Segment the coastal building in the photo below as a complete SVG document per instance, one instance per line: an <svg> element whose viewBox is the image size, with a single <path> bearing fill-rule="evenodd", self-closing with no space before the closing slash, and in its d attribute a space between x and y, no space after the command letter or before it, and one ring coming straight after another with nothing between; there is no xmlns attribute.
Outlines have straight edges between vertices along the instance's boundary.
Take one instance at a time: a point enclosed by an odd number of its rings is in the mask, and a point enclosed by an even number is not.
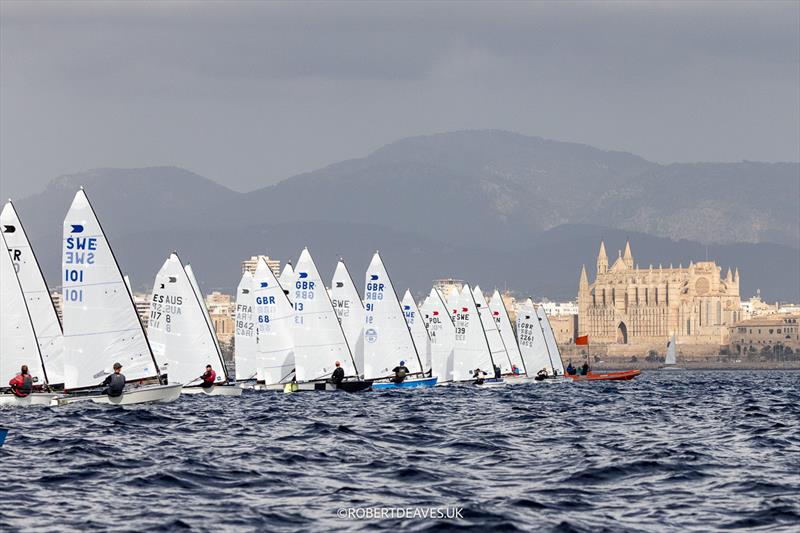
<svg viewBox="0 0 800 533"><path fill-rule="evenodd" d="M134 293L132 296L138 315L145 329L147 328L150 314L150 295L145 293Z"/></svg>
<svg viewBox="0 0 800 533"><path fill-rule="evenodd" d="M60 290L52 290L50 294L51 298L57 314L59 320L63 325L62 306L62 295Z"/></svg>
<svg viewBox="0 0 800 533"><path fill-rule="evenodd" d="M578 329L578 314L558 314L550 315L548 312L548 318L552 327L556 341L560 346L569 345L574 343Z"/></svg>
<svg viewBox="0 0 800 533"><path fill-rule="evenodd" d="M777 305L771 305L763 301L760 294L760 289L758 289L755 296L752 297L748 300L743 300L740 302L741 312L741 320L767 315L773 314L778 311Z"/></svg>
<svg viewBox="0 0 800 533"><path fill-rule="evenodd" d="M218 339L222 343L229 343L232 339L234 335L234 323L235 303L231 295L222 293L218 291L213 291L206 296L206 305L208 309L210 317Z"/></svg>
<svg viewBox="0 0 800 533"><path fill-rule="evenodd" d="M691 262L687 268L680 266L639 268L634 262L629 241L611 267L602 241L597 259L595 280L590 283L584 265L580 275L578 301L578 317L579 335L589 335L591 342L611 345L662 348L670 335L675 334L679 344L717 347L728 344L729 327L741 319L738 269L734 272L729 268L723 277L721 268L713 261Z"/></svg>
<svg viewBox="0 0 800 533"><path fill-rule="evenodd" d="M579 310L578 304L576 301L566 302L559 302L543 301L537 304L537 305L543 308L548 316L549 317L568 315L579 315Z"/></svg>
<svg viewBox="0 0 800 533"><path fill-rule="evenodd" d="M276 277L280 276L281 270L281 264L280 260L270 259L269 256L263 255L259 255L257 256L251 256L249 259L242 261L242 273L248 272L255 273L258 262L261 258L265 259L268 266Z"/></svg>
<svg viewBox="0 0 800 533"><path fill-rule="evenodd" d="M800 313L794 314L776 314L760 316L741 321L730 327L730 353L737 354L785 355L800 351Z"/></svg>
<svg viewBox="0 0 800 533"><path fill-rule="evenodd" d="M437 289L444 297L448 296L452 288L454 288L459 291L461 291L465 282L462 280L450 278L444 279L438 279L433 281L433 287Z"/></svg>

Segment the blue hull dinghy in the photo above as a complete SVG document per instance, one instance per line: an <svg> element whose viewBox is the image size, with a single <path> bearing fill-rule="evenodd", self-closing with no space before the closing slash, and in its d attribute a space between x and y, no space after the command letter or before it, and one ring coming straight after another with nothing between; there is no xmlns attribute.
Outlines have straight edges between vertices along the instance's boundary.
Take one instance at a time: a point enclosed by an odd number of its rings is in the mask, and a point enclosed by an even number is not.
<svg viewBox="0 0 800 533"><path fill-rule="evenodd" d="M375 382L371 385L374 390L385 389L414 388L426 388L435 386L439 377L428 377L430 378L412 379L407 379L400 383L388 382Z"/></svg>

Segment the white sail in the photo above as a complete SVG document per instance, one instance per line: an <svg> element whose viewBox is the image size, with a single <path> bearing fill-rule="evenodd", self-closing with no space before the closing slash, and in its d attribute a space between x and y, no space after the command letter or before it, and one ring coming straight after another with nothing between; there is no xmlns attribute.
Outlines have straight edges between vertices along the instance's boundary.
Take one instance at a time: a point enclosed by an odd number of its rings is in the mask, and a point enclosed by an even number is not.
<svg viewBox="0 0 800 533"><path fill-rule="evenodd" d="M357 369L364 369L364 337L365 309L356 287L344 262L340 260L337 264L332 280L330 295L332 303L340 322L356 364Z"/></svg>
<svg viewBox="0 0 800 533"><path fill-rule="evenodd" d="M454 318L455 330L454 373L453 381L467 381L473 379L473 372L477 369L487 373L491 378L495 374L491 355L481 319L469 284L465 284L460 294L459 300Z"/></svg>
<svg viewBox="0 0 800 533"><path fill-rule="evenodd" d="M564 375L565 372L563 363L559 349L549 320L542 306L538 306L536 310L543 332L547 347L548 352L554 372L560 375Z"/></svg>
<svg viewBox="0 0 800 533"><path fill-rule="evenodd" d="M254 302L255 304L253 274L245 270L237 288L234 333L234 355L236 379L244 381L256 379L258 366L257 355L257 346L256 327L254 321Z"/></svg>
<svg viewBox="0 0 800 533"><path fill-rule="evenodd" d="M431 341L431 361L432 375L438 377L438 383L453 381L453 375L455 328L450 313L440 293L433 287L428 298L423 306L422 313L426 322Z"/></svg>
<svg viewBox="0 0 800 533"><path fill-rule="evenodd" d="M294 270L294 284L289 296L294 305L294 336L296 371L296 381L301 382L311 381L329 378L335 368L335 360L340 362L346 376L358 376L358 370L353 359L344 334L318 270L308 250L304 249Z"/></svg>
<svg viewBox="0 0 800 533"><path fill-rule="evenodd" d="M27 365L30 374L36 383L44 385L47 381L43 368L41 355L26 302L4 235L0 233L0 287L0 387L5 387L10 379L19 373L22 365Z"/></svg>
<svg viewBox="0 0 800 533"><path fill-rule="evenodd" d="M491 311L483 294L479 286L476 286L472 293L482 322L494 365L499 366L502 374L511 374L511 362L506 347ZM494 368L491 369L493 376Z"/></svg>
<svg viewBox="0 0 800 533"><path fill-rule="evenodd" d="M676 337L674 333L668 342L667 351L665 361L665 365L677 365L676 350Z"/></svg>
<svg viewBox="0 0 800 533"><path fill-rule="evenodd" d="M364 379L377 379L390 376L393 369L403 360L411 373L422 373L422 366L393 285L378 252L376 251L365 274L365 290L364 371Z"/></svg>
<svg viewBox="0 0 800 533"><path fill-rule="evenodd" d="M254 320L256 326L258 367L257 380L267 385L289 382L295 366L293 323L295 318L292 304L263 257L257 265L253 282L255 299Z"/></svg>
<svg viewBox="0 0 800 533"><path fill-rule="evenodd" d="M83 189L76 194L64 221L62 257L64 357L65 389L74 389L99 385L112 370L113 363L118 362L123 365L123 372L130 381L158 376L158 369L134 304L108 241Z"/></svg>
<svg viewBox="0 0 800 533"><path fill-rule="evenodd" d="M291 262L287 262L281 272L280 276L278 277L278 281L291 301L291 292L293 289L296 276Z"/></svg>
<svg viewBox="0 0 800 533"><path fill-rule="evenodd" d="M205 317L205 310L201 303L177 254L173 252L164 263L155 278L150 305L150 316L148 324L148 334L153 352L159 362L166 371L168 379L171 383L199 385L199 378L209 363L216 370L218 383L225 380L224 368L213 336Z"/></svg>
<svg viewBox="0 0 800 533"><path fill-rule="evenodd" d="M232 379L226 367L214 325L207 307L204 296L200 288L192 268L190 264L185 264L184 271L189 280L191 287L200 306L207 325L213 340L213 345L218 356L218 361L212 365L217 374L218 380L220 376L224 377L222 381L227 381Z"/></svg>
<svg viewBox="0 0 800 533"><path fill-rule="evenodd" d="M422 315L410 291L407 289L401 302L407 324L423 366L423 371L427 373L431 370L431 340L425 323Z"/></svg>
<svg viewBox="0 0 800 533"><path fill-rule="evenodd" d="M552 376L554 367L550 357L539 317L532 303L527 302L517 308L517 337L524 363L524 367L529 375L534 376L539 370L546 369Z"/></svg>
<svg viewBox="0 0 800 533"><path fill-rule="evenodd" d="M61 326L58 316L45 280L33 250L29 242L25 231L10 200L0 214L0 224L23 292L39 347L49 385L64 384L63 338Z"/></svg>
<svg viewBox="0 0 800 533"><path fill-rule="evenodd" d="M518 343L504 302L498 290L495 290L489 302L489 308L499 331L505 346L510 363L518 369L520 373L527 373L525 363L522 357Z"/></svg>

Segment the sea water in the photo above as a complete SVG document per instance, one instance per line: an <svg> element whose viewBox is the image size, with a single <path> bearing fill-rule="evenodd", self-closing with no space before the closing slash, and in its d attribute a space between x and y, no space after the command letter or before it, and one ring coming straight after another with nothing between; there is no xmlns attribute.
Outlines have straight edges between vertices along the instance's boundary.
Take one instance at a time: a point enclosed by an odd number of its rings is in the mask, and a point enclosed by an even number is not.
<svg viewBox="0 0 800 533"><path fill-rule="evenodd" d="M344 530L465 528L578 531L612 530L669 531L728 529L797 531L800 524L800 372L755 371L645 372L634 381L519 385L502 388L444 387L359 393L245 393L241 398L186 395L173 404L125 408L76 404L58 408L0 408L0 426L12 429L0 454L4 477L0 500L0 530L80 529L145 530ZM411 509L418 518L368 518L367 509ZM448 516L427 518L419 514L430 507L459 511Z"/></svg>

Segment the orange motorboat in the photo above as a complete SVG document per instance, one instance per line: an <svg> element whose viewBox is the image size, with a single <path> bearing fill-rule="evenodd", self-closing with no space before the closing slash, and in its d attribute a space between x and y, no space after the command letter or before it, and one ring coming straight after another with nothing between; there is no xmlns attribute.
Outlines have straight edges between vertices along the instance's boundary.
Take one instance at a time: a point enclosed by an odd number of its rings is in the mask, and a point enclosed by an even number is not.
<svg viewBox="0 0 800 533"><path fill-rule="evenodd" d="M586 375L565 375L565 377L570 378L575 381L619 381L630 380L641 374L641 371L637 369L629 370L613 372L600 373L590 372Z"/></svg>

